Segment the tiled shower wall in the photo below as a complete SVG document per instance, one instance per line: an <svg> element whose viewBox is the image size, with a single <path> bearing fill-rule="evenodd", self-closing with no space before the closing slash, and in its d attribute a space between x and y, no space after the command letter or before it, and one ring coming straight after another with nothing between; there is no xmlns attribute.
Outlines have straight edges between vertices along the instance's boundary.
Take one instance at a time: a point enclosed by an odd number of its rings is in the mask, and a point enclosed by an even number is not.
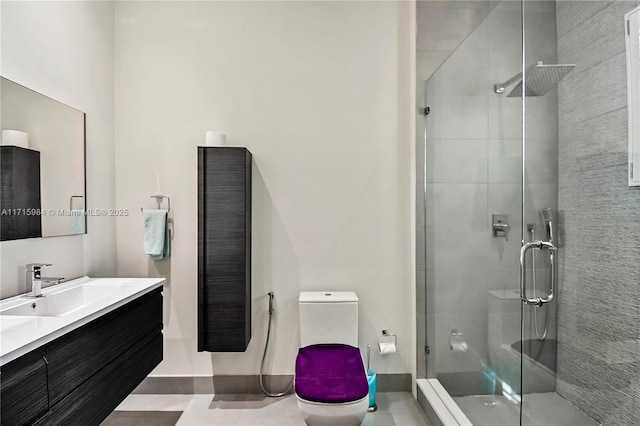
<svg viewBox="0 0 640 426"><path fill-rule="evenodd" d="M432 110L426 120L426 229L419 224L417 241L426 247L425 280L426 335L431 351L428 360L428 377L436 377L444 373L476 372L489 361L489 292L495 290L516 290L518 285L521 218L522 144L521 98L508 98L494 94L493 85L515 76L521 70L520 3L506 1L486 11L490 13L426 82L426 103ZM537 212L541 207L556 207L557 158L556 153L557 129L557 100L554 93L527 101L530 147L527 152L528 183L526 221L540 225ZM556 61L555 6L551 1L528 4L527 24L537 34L528 41L528 64L540 60L550 64ZM507 213L512 228L508 240L492 237L491 221L493 213ZM465 353L450 352L449 339L453 328L461 332L470 349ZM519 316L499 318L519 330ZM417 209L424 209L422 193L423 183L419 180ZM421 376L421 343L418 335L418 372ZM417 139L419 144L425 140L423 136Z"/></svg>
<svg viewBox="0 0 640 426"><path fill-rule="evenodd" d="M640 189L627 187L627 101L625 49L623 15L638 5L638 1L616 1L584 2L561 1L557 3L558 57L560 62L578 64L559 86L559 187L560 233L563 254L560 258L559 336L557 389L559 393L599 422L606 425L640 425Z"/></svg>

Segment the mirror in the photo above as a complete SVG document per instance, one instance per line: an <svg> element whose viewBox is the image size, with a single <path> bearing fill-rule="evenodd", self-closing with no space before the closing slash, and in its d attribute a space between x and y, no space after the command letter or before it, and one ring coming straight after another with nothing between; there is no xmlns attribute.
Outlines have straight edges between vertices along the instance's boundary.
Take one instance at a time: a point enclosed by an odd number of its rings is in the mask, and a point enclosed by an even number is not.
<svg viewBox="0 0 640 426"><path fill-rule="evenodd" d="M629 186L640 186L640 7L628 13L625 17L626 38L628 97L629 159Z"/></svg>
<svg viewBox="0 0 640 426"><path fill-rule="evenodd" d="M86 232L85 201L85 113L34 91L5 78L1 78L0 95L0 127L2 131L0 151L0 241L30 238L81 234Z"/></svg>

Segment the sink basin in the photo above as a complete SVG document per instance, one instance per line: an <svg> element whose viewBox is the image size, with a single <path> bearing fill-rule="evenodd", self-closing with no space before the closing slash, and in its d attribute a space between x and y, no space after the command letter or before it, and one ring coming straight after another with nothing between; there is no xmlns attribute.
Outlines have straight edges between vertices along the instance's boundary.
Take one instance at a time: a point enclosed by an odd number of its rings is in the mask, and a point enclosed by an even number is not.
<svg viewBox="0 0 640 426"><path fill-rule="evenodd" d="M0 311L0 315L5 316L64 316L74 311L113 295L119 290L110 286L79 286L55 293L43 294L43 297L35 298L31 298L23 297L24 302L17 306Z"/></svg>

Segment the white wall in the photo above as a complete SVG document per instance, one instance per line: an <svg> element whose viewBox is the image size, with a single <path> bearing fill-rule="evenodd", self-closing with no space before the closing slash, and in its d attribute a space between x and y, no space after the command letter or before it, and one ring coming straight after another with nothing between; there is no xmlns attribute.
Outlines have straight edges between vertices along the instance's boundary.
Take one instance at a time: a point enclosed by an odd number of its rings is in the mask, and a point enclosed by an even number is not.
<svg viewBox="0 0 640 426"><path fill-rule="evenodd" d="M114 122L113 99L113 2L9 2L3 1L0 6L1 14L1 75L85 112L87 123L87 208L114 208L114 157L113 134ZM55 264L46 273L55 276L76 277L85 274L96 276L115 276L115 222L113 218L89 217L87 235L11 241L0 243L1 285L1 298L24 292L24 264L31 262L46 262Z"/></svg>
<svg viewBox="0 0 640 426"><path fill-rule="evenodd" d="M411 372L414 364L412 210L412 109L411 52L415 52L409 6L390 2L117 2L116 7L116 206L136 210L154 205L149 196L157 191L156 176L160 179L160 190L171 195L175 232L171 260L151 263L142 251L143 222L140 213L117 221L118 276L166 276L165 359L153 375L257 374L267 326L267 291L275 290L277 314L267 374L291 374L298 347L297 294L303 290L355 290L360 298L360 345L373 344L383 327L398 333L400 354L383 359L373 356L373 367L379 372ZM254 156L253 212L253 337L246 353L214 354L196 352L197 224L197 146L203 144L206 129L227 132L229 145L247 146Z"/></svg>

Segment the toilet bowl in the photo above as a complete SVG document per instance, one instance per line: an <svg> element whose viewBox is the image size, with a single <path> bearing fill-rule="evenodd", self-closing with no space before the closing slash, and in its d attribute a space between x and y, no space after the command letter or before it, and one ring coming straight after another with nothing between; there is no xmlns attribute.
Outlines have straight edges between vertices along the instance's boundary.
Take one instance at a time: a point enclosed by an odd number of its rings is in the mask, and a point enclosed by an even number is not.
<svg viewBox="0 0 640 426"><path fill-rule="evenodd" d="M334 404L320 403L305 400L297 396L298 402L298 407L307 425L320 426L338 426L361 426L368 409L368 396L356 401L349 403L338 403Z"/></svg>
<svg viewBox="0 0 640 426"><path fill-rule="evenodd" d="M325 425L356 426L361 424L368 409L368 383L363 360L357 345L357 296L352 292L302 292L299 301L300 330L302 346L299 350L296 362L294 385L299 409L308 425Z"/></svg>

